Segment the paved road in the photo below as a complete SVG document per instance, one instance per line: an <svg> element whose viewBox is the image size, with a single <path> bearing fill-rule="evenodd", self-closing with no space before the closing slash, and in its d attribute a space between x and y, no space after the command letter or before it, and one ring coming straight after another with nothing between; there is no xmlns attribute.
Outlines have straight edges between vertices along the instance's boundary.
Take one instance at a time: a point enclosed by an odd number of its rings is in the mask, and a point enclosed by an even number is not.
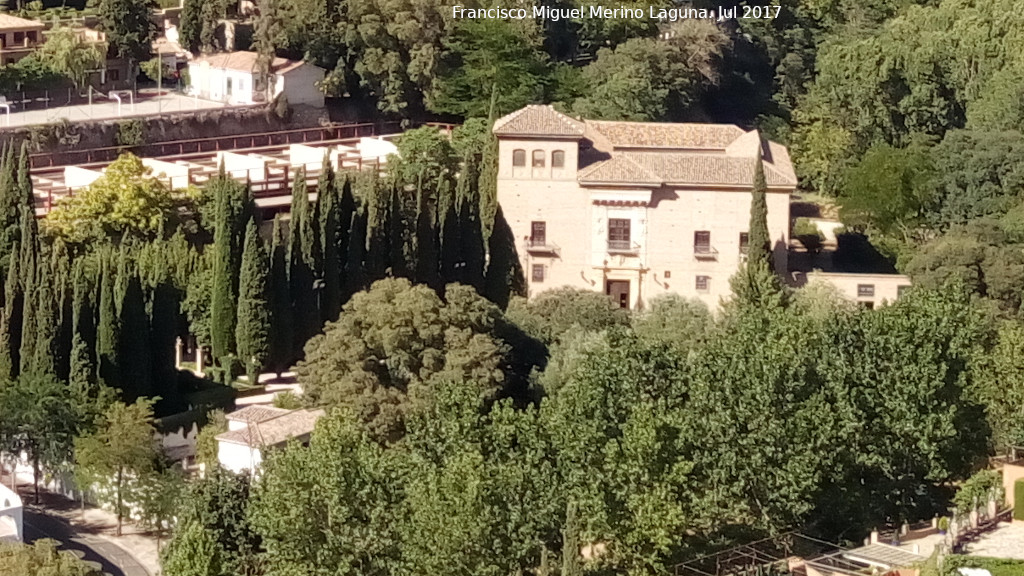
<svg viewBox="0 0 1024 576"><path fill-rule="evenodd" d="M61 542L60 549L76 550L80 551L84 560L99 563L102 571L113 576L151 576L147 570L141 565L124 549L98 536L81 533L69 525L64 519L45 514L38 509L27 506L24 510L24 538L26 542L32 542L38 539L50 538Z"/></svg>

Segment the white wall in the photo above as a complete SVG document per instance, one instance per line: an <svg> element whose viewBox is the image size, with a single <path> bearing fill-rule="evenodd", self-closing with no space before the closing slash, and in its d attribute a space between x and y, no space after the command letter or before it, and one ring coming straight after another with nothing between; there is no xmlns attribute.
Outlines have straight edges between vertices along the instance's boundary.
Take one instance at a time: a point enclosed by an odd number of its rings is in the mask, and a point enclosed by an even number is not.
<svg viewBox="0 0 1024 576"><path fill-rule="evenodd" d="M216 158L216 164L219 166L222 162L226 172L231 176L235 178L244 178L247 174L250 181L256 182L265 180L267 175L266 168L266 161L253 155L240 154L222 151L217 153Z"/></svg>
<svg viewBox="0 0 1024 576"><path fill-rule="evenodd" d="M255 471L260 465L262 461L262 456L259 448L252 448L238 444L220 441L218 443L218 460L221 466L228 470L236 473L240 473L245 470Z"/></svg>
<svg viewBox="0 0 1024 576"><path fill-rule="evenodd" d="M8 488L0 484L0 522L4 522L14 527L14 536L0 536L0 541L11 541L18 542L22 541L24 532L23 527L23 509L22 502L19 496Z"/></svg>
<svg viewBox="0 0 1024 576"><path fill-rule="evenodd" d="M64 177L65 185L69 188L75 189L80 188L84 188L90 185L97 179L102 176L102 172L82 168L75 166L68 166L64 168Z"/></svg>
<svg viewBox="0 0 1024 576"><path fill-rule="evenodd" d="M278 75L275 87L275 95L283 92L291 105L304 105L322 108L325 102L324 95L316 85L324 79L325 74L324 70L311 64L304 64L284 74Z"/></svg>
<svg viewBox="0 0 1024 576"><path fill-rule="evenodd" d="M807 274L807 284L822 282L830 284L837 288L846 298L861 304L868 304L875 307L894 302L899 298L901 290L908 288L913 284L908 276L897 274L824 273L820 272L812 272ZM871 287L872 295L861 295L860 287Z"/></svg>
<svg viewBox="0 0 1024 576"><path fill-rule="evenodd" d="M190 184L189 175L189 167L185 165L181 165L158 160L150 158L142 158L142 164L147 167L152 169L152 176L167 184L173 189L178 189L185 188Z"/></svg>

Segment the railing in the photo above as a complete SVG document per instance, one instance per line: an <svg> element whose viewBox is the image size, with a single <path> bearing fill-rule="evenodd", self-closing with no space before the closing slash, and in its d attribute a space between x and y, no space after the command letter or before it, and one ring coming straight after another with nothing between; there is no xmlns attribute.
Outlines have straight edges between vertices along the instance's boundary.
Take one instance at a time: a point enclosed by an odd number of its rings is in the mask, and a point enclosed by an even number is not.
<svg viewBox="0 0 1024 576"><path fill-rule="evenodd" d="M710 245L694 245L694 257L700 260L716 260L718 257L718 251Z"/></svg>
<svg viewBox="0 0 1024 576"><path fill-rule="evenodd" d="M547 242L545 238L529 238L527 241L527 245L528 251L538 253L556 253L560 250L558 246Z"/></svg>
<svg viewBox="0 0 1024 576"><path fill-rule="evenodd" d="M615 253L637 253L640 249L639 245L628 240L608 240L608 247L607 245L608 252Z"/></svg>

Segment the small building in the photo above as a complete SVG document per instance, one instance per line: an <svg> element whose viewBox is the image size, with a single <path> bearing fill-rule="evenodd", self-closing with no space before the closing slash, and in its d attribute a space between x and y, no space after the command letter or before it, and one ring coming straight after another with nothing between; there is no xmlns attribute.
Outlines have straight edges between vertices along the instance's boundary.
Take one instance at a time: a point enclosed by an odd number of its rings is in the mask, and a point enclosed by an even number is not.
<svg viewBox="0 0 1024 576"><path fill-rule="evenodd" d="M0 484L0 542L22 542L24 533L23 530L23 507L22 502L19 496L4 485Z"/></svg>
<svg viewBox="0 0 1024 576"><path fill-rule="evenodd" d="M249 51L240 51L206 55L189 62L190 93L201 98L233 104L252 104L268 100L267 90L263 87L258 70L258 53ZM325 70L310 63L275 57L271 66L269 84L270 100L283 94L291 105L324 106L324 96L317 86L325 77Z"/></svg>
<svg viewBox="0 0 1024 576"><path fill-rule="evenodd" d="M29 55L44 41L43 32L45 26L42 22L20 18L7 14L0 14L0 65L9 65Z"/></svg>
<svg viewBox="0 0 1024 576"><path fill-rule="evenodd" d="M265 450L282 447L291 440L307 443L318 419L324 415L324 410L288 410L267 406L250 406L226 415L228 423L228 431L217 436L218 448L218 461L223 468L238 473L245 471L257 472L263 460Z"/></svg>

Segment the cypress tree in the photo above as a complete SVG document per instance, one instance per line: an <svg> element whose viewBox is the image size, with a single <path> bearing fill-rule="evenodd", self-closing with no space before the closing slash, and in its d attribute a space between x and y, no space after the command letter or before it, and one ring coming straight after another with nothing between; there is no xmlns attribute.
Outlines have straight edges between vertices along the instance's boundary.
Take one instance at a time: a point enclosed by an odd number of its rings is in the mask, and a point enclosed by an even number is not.
<svg viewBox="0 0 1024 576"><path fill-rule="evenodd" d="M39 271L34 257L30 258L23 257L20 266L27 271L24 278L23 289L22 328L21 332L19 374L34 374L33 369L35 358L35 348L37 341L38 322L36 316L37 311L40 305L40 292L38 282L36 281Z"/></svg>
<svg viewBox="0 0 1024 576"><path fill-rule="evenodd" d="M85 271L83 261L79 260L73 268L73 327L69 375L69 382L76 390L83 391L91 389L96 381L96 366L94 352L96 333L92 296L92 289Z"/></svg>
<svg viewBox="0 0 1024 576"><path fill-rule="evenodd" d="M287 247L280 215L274 218L272 246L270 260L270 300L271 322L269 364L279 377L291 364L293 360L294 325L292 305L288 275Z"/></svg>
<svg viewBox="0 0 1024 576"><path fill-rule="evenodd" d="M489 242L495 223L496 214L498 209L497 194L497 184L499 152L497 138L490 132L487 144L483 152L478 186L480 202L480 215L484 239ZM492 124L495 118L490 118Z"/></svg>
<svg viewBox="0 0 1024 576"><path fill-rule="evenodd" d="M389 218L391 211L390 194L384 188L379 180L374 180L368 197L367 208L367 244L365 260L365 269L370 283L387 276L391 251L390 247L391 233Z"/></svg>
<svg viewBox="0 0 1024 576"><path fill-rule="evenodd" d="M231 357L235 352L234 332L235 328L235 312L236 298L233 260L234 246L234 210L232 210L232 187L225 176L221 175L213 181L215 208L215 218L210 316L211 345L214 358L224 370L231 371Z"/></svg>
<svg viewBox="0 0 1024 576"><path fill-rule="evenodd" d="M345 271L345 283L344 300L348 300L355 293L365 289L368 283L365 271L365 265L368 219L368 209L364 203L353 211L349 228L348 246Z"/></svg>
<svg viewBox="0 0 1024 576"><path fill-rule="evenodd" d="M58 239L54 242L52 267L54 278L53 284L56 290L55 297L56 304L59 315L56 345L56 374L58 379L67 381L69 377L74 319L73 303L74 297L72 263L65 244Z"/></svg>
<svg viewBox="0 0 1024 576"><path fill-rule="evenodd" d="M152 373L152 350L150 344L150 332L149 317L146 311L146 300L139 275L131 261L131 256L128 250L122 249L119 254L117 295L119 299L119 322L120 330L116 349L119 360L122 393L126 402L134 402L137 398L153 397Z"/></svg>
<svg viewBox="0 0 1024 576"><path fill-rule="evenodd" d="M388 261L391 277L399 277L406 278L410 277L415 269L414 229L409 223L403 199L404 195L397 182L390 187L388 218L388 244L389 252Z"/></svg>
<svg viewBox="0 0 1024 576"><path fill-rule="evenodd" d="M19 259L12 258L8 269L4 287L5 296L2 323L0 323L0 379L9 379L13 380L18 377L20 365L20 348L22 321L23 299L23 290L20 276ZM19 246L16 240L12 247L14 253L18 252Z"/></svg>
<svg viewBox="0 0 1024 576"><path fill-rule="evenodd" d="M476 164L471 158L467 158L460 176L457 188L457 197L459 205L459 223L461 240L463 247L464 265L459 276L461 283L472 286L482 295L484 288L484 271L486 254L480 217L480 201L478 184L479 180Z"/></svg>
<svg viewBox="0 0 1024 576"><path fill-rule="evenodd" d="M748 262L763 262L772 267L770 239L767 223L767 210L766 197L767 189L762 159L759 156L755 164L754 181L753 185L748 238L749 242L748 255Z"/></svg>
<svg viewBox="0 0 1024 576"><path fill-rule="evenodd" d="M270 330L270 316L268 308L268 288L270 263L254 222L250 222L247 228L242 262L237 316L238 320L236 334L239 357L245 366L250 384L258 384L258 376L267 362L270 350L269 334Z"/></svg>
<svg viewBox="0 0 1024 576"><path fill-rule="evenodd" d="M121 386L120 371L118 353L118 343L120 328L120 323L116 307L115 292L115 273L113 269L112 251L106 250L100 259L100 283L98 317L98 323L96 341L96 361L98 365L98 376L101 383L110 388L120 390Z"/></svg>
<svg viewBox="0 0 1024 576"><path fill-rule="evenodd" d="M304 169L299 168L296 172L292 190L291 217L289 232L288 257L289 269L289 285L295 325L293 352L295 358L300 357L305 344L319 329L319 313L316 300L317 296L314 292L313 245L316 241L312 230L309 201Z"/></svg>
<svg viewBox="0 0 1024 576"><path fill-rule="evenodd" d="M35 296L36 304L35 323L35 341L32 351L34 356L29 366L30 373L41 376L57 376L58 366L62 361L58 344L58 324L59 320L57 304L54 292L54 279L49 261L41 258L37 267Z"/></svg>
<svg viewBox="0 0 1024 576"><path fill-rule="evenodd" d="M565 525L562 530L563 543L562 560L562 568L560 576L583 576L584 571L582 560L580 556L580 528L577 516L577 509L575 503L570 502L567 506Z"/></svg>
<svg viewBox="0 0 1024 576"><path fill-rule="evenodd" d="M525 278L518 257L515 245L515 237L499 206L495 214L493 229L488 241L488 247L489 257L486 276L486 297L502 309L506 309L512 294L525 296Z"/></svg>
<svg viewBox="0 0 1024 576"><path fill-rule="evenodd" d="M182 297L180 291L173 284L167 271L168 267L164 267L163 272L158 274L152 287L150 324L149 328L151 355L152 378L154 393L160 398L155 405L156 412L162 415L175 413L188 409L179 389L177 371L175 365L175 350L180 319L179 311Z"/></svg>
<svg viewBox="0 0 1024 576"><path fill-rule="evenodd" d="M436 219L430 200L430 195L421 178L417 188L416 236L415 240L416 260L415 258L416 272L415 276L417 282L426 284L439 293L443 290L439 272L438 235L435 225Z"/></svg>
<svg viewBox="0 0 1024 576"><path fill-rule="evenodd" d="M775 307L786 306L788 295L778 275L774 273L771 254L770 239L767 226L766 185L762 161L759 156L755 165L754 181L750 213L748 258L746 262L730 280L730 286L733 292L733 302L738 306Z"/></svg>
<svg viewBox="0 0 1024 576"><path fill-rule="evenodd" d="M14 145L5 145L0 153L0 210L3 210L0 214L0 266L5 272L9 268L12 253L18 258L18 251L14 249L18 241L21 210L20 190L17 184L15 165L12 154Z"/></svg>
<svg viewBox="0 0 1024 576"><path fill-rule="evenodd" d="M441 184L438 194L438 223L437 228L441 231L440 238L440 267L441 284L446 284L459 281L458 275L464 259L462 249L461 232L458 214L458 204L449 182L445 179Z"/></svg>
<svg viewBox="0 0 1024 576"><path fill-rule="evenodd" d="M34 218L35 212L35 199L30 174L29 144L27 140L22 142L19 160L17 178L19 191L20 204L26 208Z"/></svg>
<svg viewBox="0 0 1024 576"><path fill-rule="evenodd" d="M321 318L322 322L336 319L340 311L343 268L342 237L340 214L341 208L337 185L329 161L329 157L325 153L324 170L319 181L317 202L318 210L318 223L321 253L321 275L322 283Z"/></svg>

